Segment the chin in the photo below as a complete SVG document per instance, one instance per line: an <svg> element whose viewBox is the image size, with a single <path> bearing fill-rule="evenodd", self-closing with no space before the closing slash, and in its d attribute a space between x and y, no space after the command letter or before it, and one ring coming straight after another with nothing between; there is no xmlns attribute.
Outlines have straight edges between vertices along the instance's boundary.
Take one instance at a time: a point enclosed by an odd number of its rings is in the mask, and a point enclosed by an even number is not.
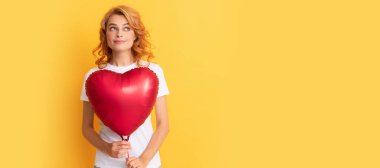
<svg viewBox="0 0 380 168"><path fill-rule="evenodd" d="M127 48L129 47L124 47L119 46L111 48L113 51L127 51L131 49L131 47Z"/></svg>

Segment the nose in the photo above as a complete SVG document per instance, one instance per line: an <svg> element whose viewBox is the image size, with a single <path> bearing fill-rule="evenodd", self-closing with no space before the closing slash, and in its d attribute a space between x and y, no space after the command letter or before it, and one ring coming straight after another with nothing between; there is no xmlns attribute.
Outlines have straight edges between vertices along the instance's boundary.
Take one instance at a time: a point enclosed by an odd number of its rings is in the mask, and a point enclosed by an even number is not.
<svg viewBox="0 0 380 168"><path fill-rule="evenodd" d="M118 31L116 35L118 37L122 37L122 35L121 31Z"/></svg>

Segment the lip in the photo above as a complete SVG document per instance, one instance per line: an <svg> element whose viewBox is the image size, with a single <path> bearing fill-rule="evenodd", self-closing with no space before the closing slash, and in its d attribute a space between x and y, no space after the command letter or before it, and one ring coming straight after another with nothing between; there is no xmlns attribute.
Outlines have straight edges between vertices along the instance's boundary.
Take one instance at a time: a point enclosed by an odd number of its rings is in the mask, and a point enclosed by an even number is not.
<svg viewBox="0 0 380 168"><path fill-rule="evenodd" d="M123 40L117 40L113 41L115 44L120 44L126 42Z"/></svg>

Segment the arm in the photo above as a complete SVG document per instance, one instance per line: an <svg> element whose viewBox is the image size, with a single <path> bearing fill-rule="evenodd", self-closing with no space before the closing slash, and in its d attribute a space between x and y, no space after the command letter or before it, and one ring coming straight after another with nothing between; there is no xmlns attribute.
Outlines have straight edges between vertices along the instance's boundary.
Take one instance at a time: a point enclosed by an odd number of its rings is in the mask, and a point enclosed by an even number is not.
<svg viewBox="0 0 380 168"><path fill-rule="evenodd" d="M158 97L155 104L156 118L156 131L154 132L150 141L144 152L143 152L139 158L146 164L152 159L159 149L161 145L165 139L169 131L168 115L167 111L166 100L166 96L162 96Z"/></svg>
<svg viewBox="0 0 380 168"><path fill-rule="evenodd" d="M130 148L130 143L126 141L117 141L112 143L108 143L102 139L96 131L95 131L93 126L94 112L89 102L84 102L83 105L83 114L82 129L82 133L83 135L93 146L107 154L115 158L123 157L127 152ZM128 150L120 150L124 148Z"/></svg>
<svg viewBox="0 0 380 168"><path fill-rule="evenodd" d="M94 113L91 106L89 102L85 102L84 100L83 105L83 111L82 130L82 134L93 146L102 151L105 152L107 142L101 139L102 138L98 135L93 126L94 114Z"/></svg>

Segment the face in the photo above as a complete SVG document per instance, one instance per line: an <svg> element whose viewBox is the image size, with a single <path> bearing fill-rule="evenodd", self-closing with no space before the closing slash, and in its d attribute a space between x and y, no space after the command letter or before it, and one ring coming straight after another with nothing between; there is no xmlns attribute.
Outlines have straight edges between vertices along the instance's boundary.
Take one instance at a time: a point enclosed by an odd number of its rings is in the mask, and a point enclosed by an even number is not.
<svg viewBox="0 0 380 168"><path fill-rule="evenodd" d="M109 19L106 26L106 36L108 45L112 50L113 51L126 51L130 50L136 37L134 32L131 27L130 27L126 18L122 15L118 15L114 14Z"/></svg>

